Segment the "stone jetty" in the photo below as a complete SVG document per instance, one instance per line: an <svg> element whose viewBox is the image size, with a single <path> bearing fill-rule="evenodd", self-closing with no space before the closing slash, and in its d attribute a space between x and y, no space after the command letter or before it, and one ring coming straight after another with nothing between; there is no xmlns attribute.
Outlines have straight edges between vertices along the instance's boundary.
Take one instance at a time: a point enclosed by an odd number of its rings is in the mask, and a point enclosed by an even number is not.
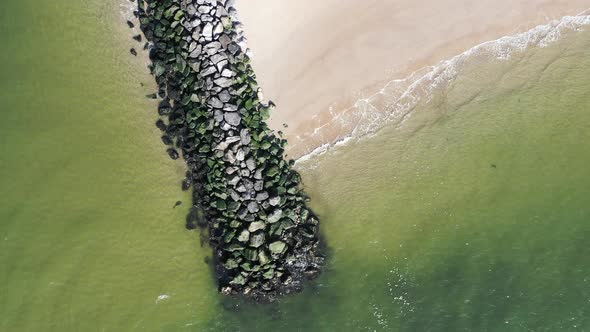
<svg viewBox="0 0 590 332"><path fill-rule="evenodd" d="M265 122L275 104L264 102L251 65L245 37L232 0L171 0L149 1L139 0L137 13L142 31L149 42L150 68L159 88L156 98L160 99L158 111L161 118L156 124L162 131L162 140L171 159L183 158L189 168L182 184L184 190L193 189L193 209L187 220L187 227L205 226L214 252L215 270L221 292L230 295L243 295L257 299L274 299L279 295L300 291L306 281L317 276L324 261L319 248L318 219L306 205L308 199L300 188L301 178L293 168L293 160L284 160L285 140L268 128Z"/></svg>

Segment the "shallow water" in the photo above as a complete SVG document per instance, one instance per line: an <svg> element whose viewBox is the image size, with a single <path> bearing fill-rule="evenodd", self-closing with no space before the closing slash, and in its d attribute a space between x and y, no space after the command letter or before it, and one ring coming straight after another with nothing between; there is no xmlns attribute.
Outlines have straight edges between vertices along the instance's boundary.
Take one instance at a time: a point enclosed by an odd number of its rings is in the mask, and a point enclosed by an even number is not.
<svg viewBox="0 0 590 332"><path fill-rule="evenodd" d="M0 186L3 198L0 215L0 331L337 331L582 331L590 329L590 250L586 242L590 232L590 179L587 172L590 161L590 32L574 32L548 47L517 54L510 60L478 63L458 77L449 88L434 94L430 104L419 106L401 126L388 126L371 137L299 165L314 207L322 219L322 230L330 250L327 271L303 293L266 306L228 301L217 294L210 268L202 262L211 250L199 245L199 235L183 229L188 197L178 189L183 172L182 163L168 160L153 123L156 119L155 105L142 96L154 89L140 59L131 58L117 1L54 1L45 4L28 0L5 4L0 15L0 34L5 51L0 53L0 105L5 118L0 124ZM185 203L172 210L177 199Z"/></svg>

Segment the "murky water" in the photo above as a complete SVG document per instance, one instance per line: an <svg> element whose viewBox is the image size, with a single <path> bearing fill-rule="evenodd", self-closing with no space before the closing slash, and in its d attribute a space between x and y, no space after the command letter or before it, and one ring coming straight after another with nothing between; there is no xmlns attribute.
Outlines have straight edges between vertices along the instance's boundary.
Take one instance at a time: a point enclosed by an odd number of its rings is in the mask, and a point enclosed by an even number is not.
<svg viewBox="0 0 590 332"><path fill-rule="evenodd" d="M0 52L0 105L5 119L0 123L0 266L0 331L505 331L582 331L590 329L590 250L586 242L590 234L590 143L590 32L574 32L546 48L531 49L508 60L478 63L458 77L449 88L434 94L431 103L420 105L402 125L386 127L373 136L300 164L313 206L322 219L322 231L330 250L327 271L306 292L266 306L229 301L217 294L210 268L203 261L211 250L200 246L198 234L183 229L189 198L178 189L184 166L167 158L153 123L156 119L155 105L143 96L154 89L142 62L127 53L134 42L127 38L117 1L56 1L42 3L25 0L5 4L0 14L0 37L5 51ZM185 203L172 209L177 199Z"/></svg>

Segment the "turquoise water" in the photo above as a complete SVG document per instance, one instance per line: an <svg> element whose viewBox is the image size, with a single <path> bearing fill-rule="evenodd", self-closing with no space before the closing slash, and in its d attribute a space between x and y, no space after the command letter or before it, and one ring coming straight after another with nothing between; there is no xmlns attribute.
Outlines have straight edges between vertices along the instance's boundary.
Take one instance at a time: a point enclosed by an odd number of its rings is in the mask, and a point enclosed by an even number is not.
<svg viewBox="0 0 590 332"><path fill-rule="evenodd" d="M143 96L155 89L141 59L132 58L127 50L134 45L119 13L119 1L43 2L24 1L6 3L0 13L0 37L5 51L0 53L0 106L5 118L0 124L0 185L2 196L0 216L0 331L579 331L590 330L590 250L586 242L590 234L590 178L587 173L590 162L590 33L571 33L549 47L532 49L509 60L480 63L467 69L445 90L434 94L432 102L421 106L401 126L388 126L375 135L299 165L314 208L321 218L329 256L326 272L303 293L274 304L261 305L226 299L217 294L210 267L203 262L211 250L199 244L199 234L183 229L189 197L179 190L184 166L167 158L157 133L155 105ZM185 203L172 209L177 199Z"/></svg>

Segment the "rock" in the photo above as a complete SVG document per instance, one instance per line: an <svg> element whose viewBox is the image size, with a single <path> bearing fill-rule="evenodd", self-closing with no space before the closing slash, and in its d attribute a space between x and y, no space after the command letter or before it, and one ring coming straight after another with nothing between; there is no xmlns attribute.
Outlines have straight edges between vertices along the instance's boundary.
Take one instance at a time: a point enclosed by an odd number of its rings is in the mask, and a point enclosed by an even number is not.
<svg viewBox="0 0 590 332"><path fill-rule="evenodd" d="M221 36L220 35L219 41L222 45L222 46L225 50L231 42L231 41L230 37L225 34Z"/></svg>
<svg viewBox="0 0 590 332"><path fill-rule="evenodd" d="M270 198L269 202L271 206L276 206L280 204L280 197L276 196L277 197Z"/></svg>
<svg viewBox="0 0 590 332"><path fill-rule="evenodd" d="M250 171L254 171L255 170L256 164L253 158L250 158L246 160L246 166Z"/></svg>
<svg viewBox="0 0 590 332"><path fill-rule="evenodd" d="M163 135L161 138L162 142L166 145L172 145L174 143L171 137L167 135Z"/></svg>
<svg viewBox="0 0 590 332"><path fill-rule="evenodd" d="M206 14L210 12L212 9L212 7L207 5L202 5L197 8L198 12L202 14Z"/></svg>
<svg viewBox="0 0 590 332"><path fill-rule="evenodd" d="M175 149L171 148L170 147L167 151L167 152L171 159L175 160L179 158L179 154L178 153Z"/></svg>
<svg viewBox="0 0 590 332"><path fill-rule="evenodd" d="M259 208L257 203L253 201L252 201L247 204L247 208L250 213L255 213L259 211Z"/></svg>
<svg viewBox="0 0 590 332"><path fill-rule="evenodd" d="M132 37L132 38L138 42L141 42L142 40L142 36L139 34Z"/></svg>
<svg viewBox="0 0 590 332"><path fill-rule="evenodd" d="M262 169L258 169L255 171L254 178L258 180L262 180L263 178L262 173Z"/></svg>
<svg viewBox="0 0 590 332"><path fill-rule="evenodd" d="M236 142L240 141L240 137L238 136L229 136L231 137L226 137L225 141L228 145Z"/></svg>
<svg viewBox="0 0 590 332"><path fill-rule="evenodd" d="M246 279L240 274L238 274L234 279L230 281L230 284L237 285L242 285L246 284Z"/></svg>
<svg viewBox="0 0 590 332"><path fill-rule="evenodd" d="M267 220L270 223L275 223L279 221L281 219L283 212L281 209L277 208L268 215Z"/></svg>
<svg viewBox="0 0 590 332"><path fill-rule="evenodd" d="M240 135L241 141L243 145L247 145L250 144L251 140L251 137L249 129L245 128L240 131Z"/></svg>
<svg viewBox="0 0 590 332"><path fill-rule="evenodd" d="M249 180L248 179L244 179L243 181L245 186L247 190L252 190L254 188L254 184Z"/></svg>
<svg viewBox="0 0 590 332"><path fill-rule="evenodd" d="M206 68L199 73L202 77L205 77L213 74L216 73L216 68L213 66L211 66Z"/></svg>
<svg viewBox="0 0 590 332"><path fill-rule="evenodd" d="M138 55L137 51L133 48L132 49L131 47L130 52L133 56L137 56Z"/></svg>
<svg viewBox="0 0 590 332"><path fill-rule="evenodd" d="M187 191L190 187L191 185L191 181L188 179L184 179L186 180L183 180L181 187L183 191Z"/></svg>
<svg viewBox="0 0 590 332"><path fill-rule="evenodd" d="M264 222L260 221L256 221L251 223L248 228L248 231L252 233L257 231L259 230L263 230L266 228L266 224Z"/></svg>
<svg viewBox="0 0 590 332"><path fill-rule="evenodd" d="M284 242L280 241L275 241L269 245L269 249L273 255L278 255L282 254L285 250L286 249L286 245Z"/></svg>
<svg viewBox="0 0 590 332"><path fill-rule="evenodd" d="M250 232L247 230L243 230L240 234L238 238L238 241L243 242L248 242L248 241L250 238Z"/></svg>
<svg viewBox="0 0 590 332"><path fill-rule="evenodd" d="M224 114L221 110L217 109L214 112L214 119L217 123L221 123L224 119Z"/></svg>
<svg viewBox="0 0 590 332"><path fill-rule="evenodd" d="M200 44L198 44L194 50L190 52L190 53L189 57L195 59L199 58L202 52L202 45Z"/></svg>
<svg viewBox="0 0 590 332"><path fill-rule="evenodd" d="M255 191L262 191L264 187L264 182L261 180L257 180L256 182L255 180L254 187Z"/></svg>
<svg viewBox="0 0 590 332"><path fill-rule="evenodd" d="M249 243L251 247L258 248L264 244L265 242L265 236L263 232L259 232L255 234L254 233L251 237L250 235L250 243Z"/></svg>
<svg viewBox="0 0 590 332"><path fill-rule="evenodd" d="M236 159L239 161L243 161L245 158L245 153L243 149L238 149L236 156Z"/></svg>
<svg viewBox="0 0 590 332"><path fill-rule="evenodd" d="M212 63L217 65L219 63L224 60L227 60L227 56L224 54L220 53L218 54L212 55L210 58L210 60Z"/></svg>
<svg viewBox="0 0 590 332"><path fill-rule="evenodd" d="M213 30L213 34L215 35L219 35L224 32L224 28L222 24L222 23L218 23Z"/></svg>
<svg viewBox="0 0 590 332"><path fill-rule="evenodd" d="M225 104L224 109L224 111L229 112L236 112L238 111L238 107L236 105L230 104Z"/></svg>
<svg viewBox="0 0 590 332"><path fill-rule="evenodd" d="M241 118L239 114L235 113L225 113L224 116L224 120L229 124L233 126L237 126L240 124Z"/></svg>
<svg viewBox="0 0 590 332"><path fill-rule="evenodd" d="M237 185L240 181L241 180L239 176L234 176L228 183L233 186ZM230 152L232 151L227 151Z"/></svg>
<svg viewBox="0 0 590 332"><path fill-rule="evenodd" d="M222 90L218 95L219 99L224 103L226 103L230 101L231 100L231 96L227 90Z"/></svg>
<svg viewBox="0 0 590 332"><path fill-rule="evenodd" d="M258 253L258 256L260 264L263 266L267 264L271 261L267 254L262 250L261 249Z"/></svg>
<svg viewBox="0 0 590 332"><path fill-rule="evenodd" d="M231 87L233 84L233 80L229 78L223 77L221 77L215 80L214 79L215 84L223 88Z"/></svg>
<svg viewBox="0 0 590 332"><path fill-rule="evenodd" d="M235 201L237 202L242 200L239 194L235 191L230 189L229 191L230 193L231 198Z"/></svg>
<svg viewBox="0 0 590 332"><path fill-rule="evenodd" d="M128 20L126 21L128 22L126 22L129 28L134 28L135 24Z"/></svg>
<svg viewBox="0 0 590 332"><path fill-rule="evenodd" d="M249 248L249 249L244 250L244 256L250 261L254 262L258 260L258 250Z"/></svg>
<svg viewBox="0 0 590 332"><path fill-rule="evenodd" d="M223 107L223 103L216 97L213 97L209 99L208 104L210 107L215 108L221 108Z"/></svg>
<svg viewBox="0 0 590 332"><path fill-rule="evenodd" d="M235 43L230 43L227 48L230 53L234 55L235 55L241 50L239 45Z"/></svg>
<svg viewBox="0 0 590 332"><path fill-rule="evenodd" d="M234 269L238 267L239 266L237 262L233 259L231 258L225 261L224 267L227 269Z"/></svg>
<svg viewBox="0 0 590 332"><path fill-rule="evenodd" d="M228 69L224 69L221 74L222 77L230 78L234 76L235 74L234 72Z"/></svg>
<svg viewBox="0 0 590 332"><path fill-rule="evenodd" d="M157 120L155 124L157 128L161 130L162 131L166 131L167 127L163 120L159 119L160 120Z"/></svg>
<svg viewBox="0 0 590 332"><path fill-rule="evenodd" d="M208 23L204 26L202 34L205 38L207 40L212 40L213 36L213 25L210 23Z"/></svg>
<svg viewBox="0 0 590 332"><path fill-rule="evenodd" d="M261 192L256 195L256 201L261 202L267 199L268 199L269 195L267 192Z"/></svg>
<svg viewBox="0 0 590 332"><path fill-rule="evenodd" d="M222 44L216 41L214 41L207 44L206 43L205 49L206 53L210 55L212 55L218 53L222 46L220 45Z"/></svg>

